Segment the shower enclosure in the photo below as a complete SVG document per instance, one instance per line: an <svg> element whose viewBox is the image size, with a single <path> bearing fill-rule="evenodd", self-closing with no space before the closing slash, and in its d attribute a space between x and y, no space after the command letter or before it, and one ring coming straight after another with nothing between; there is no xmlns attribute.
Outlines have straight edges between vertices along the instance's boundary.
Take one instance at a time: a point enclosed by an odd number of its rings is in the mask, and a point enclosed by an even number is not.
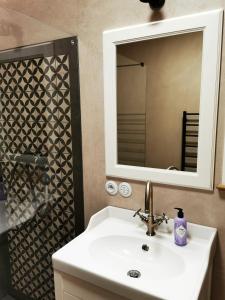
<svg viewBox="0 0 225 300"><path fill-rule="evenodd" d="M54 252L82 232L84 228L82 170L81 131L79 90L77 41L76 37L72 37L36 45L7 50L0 52L0 300L21 299L54 299L54 287L51 257Z"/></svg>

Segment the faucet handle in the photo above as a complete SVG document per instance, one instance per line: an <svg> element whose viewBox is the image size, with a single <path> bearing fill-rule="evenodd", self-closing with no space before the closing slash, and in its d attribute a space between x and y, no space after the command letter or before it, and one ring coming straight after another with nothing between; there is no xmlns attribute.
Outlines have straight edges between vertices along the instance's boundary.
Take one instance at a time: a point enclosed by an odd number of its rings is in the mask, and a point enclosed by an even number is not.
<svg viewBox="0 0 225 300"><path fill-rule="evenodd" d="M141 212L141 208L139 209L134 213L133 217L136 217L138 215L140 217L141 221L146 222L144 223L148 223L148 219L147 216L146 216L142 213Z"/></svg>
<svg viewBox="0 0 225 300"><path fill-rule="evenodd" d="M163 219L167 225L168 223L169 217L164 213L162 215L163 217Z"/></svg>
<svg viewBox="0 0 225 300"><path fill-rule="evenodd" d="M162 216L156 216L155 221L155 222L158 226L164 222L167 224L169 219L166 215L167 214L163 213Z"/></svg>
<svg viewBox="0 0 225 300"><path fill-rule="evenodd" d="M140 214L141 210L141 208L139 209L134 213L133 217L135 217Z"/></svg>

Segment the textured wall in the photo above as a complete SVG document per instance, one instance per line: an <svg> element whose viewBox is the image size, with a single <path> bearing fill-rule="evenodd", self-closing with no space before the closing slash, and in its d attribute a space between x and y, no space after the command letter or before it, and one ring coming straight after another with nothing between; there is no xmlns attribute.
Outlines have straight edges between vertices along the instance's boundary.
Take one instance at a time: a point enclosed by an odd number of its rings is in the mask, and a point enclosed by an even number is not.
<svg viewBox="0 0 225 300"><path fill-rule="evenodd" d="M1 40L0 45L0 49L13 48L17 46L28 45L45 41L49 41L69 36L74 36L77 32L77 15L78 11L77 4L77 0L69 0L63 1L63 6L61 0L0 0L0 36Z"/></svg>
<svg viewBox="0 0 225 300"><path fill-rule="evenodd" d="M16 25L10 29L9 36L4 37L0 32L1 37L0 48L5 49L8 41L10 46L24 44L30 44L30 41L39 42L78 33L79 41L80 71L83 141L84 181L86 218L87 222L90 216L99 209L109 204L136 209L144 205L144 185L140 183L131 183L134 191L132 199L124 199L120 196L110 197L104 192L105 174L104 145L104 124L102 54L102 31L108 29L148 22L157 18L167 18L205 11L216 8L225 7L225 1L221 0L212 1L208 0L179 0L167 1L161 15L153 16L148 6L137 0L80 0L76 1L70 0L64 0L62 5L60 0L55 1L51 0L10 0L6 1L0 0L0 6L13 10L1 10L1 19ZM155 205L157 212L166 211L170 216L174 216L173 207L178 205L184 208L188 219L193 222L217 227L219 231L218 245L213 276L213 300L225 299L225 220L224 216L225 208L225 194L216 190L209 192L165 186L157 186L154 190ZM225 67L222 61L222 71L219 110L216 153L215 184L221 183L222 155L224 135L225 105L224 101L225 93ZM77 2L79 2L79 19L77 12ZM14 10L19 10L23 14L16 14ZM22 39L17 38L22 35ZM223 59L225 54L223 49Z"/></svg>

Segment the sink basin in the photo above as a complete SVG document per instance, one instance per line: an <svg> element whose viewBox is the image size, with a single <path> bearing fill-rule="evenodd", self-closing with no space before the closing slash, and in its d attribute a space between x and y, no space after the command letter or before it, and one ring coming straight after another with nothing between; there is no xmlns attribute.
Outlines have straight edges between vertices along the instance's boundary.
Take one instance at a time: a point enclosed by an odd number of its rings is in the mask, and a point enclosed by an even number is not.
<svg viewBox="0 0 225 300"><path fill-rule="evenodd" d="M104 269L109 267L114 274L127 274L128 270L134 269L141 272L141 276L148 280L165 280L180 275L185 269L185 263L183 258L174 251L156 241L150 241L149 238L144 239L126 236L117 235L110 235L112 236L101 237L92 242L89 247L90 254L93 258L95 263ZM147 251L142 250L142 245L147 245L150 249ZM163 266L163 273L159 265L159 264Z"/></svg>
<svg viewBox="0 0 225 300"><path fill-rule="evenodd" d="M147 300L159 299L176 300L195 300L199 299L210 300L210 277L215 249L216 229L199 225L188 223L188 245L181 247L174 245L173 228L173 220L170 220L168 224L162 224L157 230L157 234L152 237L146 236L146 226L137 218L133 218L133 211L109 206L99 212L92 217L87 228L84 232L53 255L53 265L55 270L65 273L115 293L115 290L118 295L134 300L138 299Z"/></svg>

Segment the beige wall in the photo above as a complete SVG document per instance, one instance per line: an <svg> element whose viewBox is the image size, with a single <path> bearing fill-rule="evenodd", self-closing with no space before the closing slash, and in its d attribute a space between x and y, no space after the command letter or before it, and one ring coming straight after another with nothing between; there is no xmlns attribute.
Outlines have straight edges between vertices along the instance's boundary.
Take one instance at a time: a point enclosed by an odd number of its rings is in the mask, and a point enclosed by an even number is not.
<svg viewBox="0 0 225 300"><path fill-rule="evenodd" d="M140 183L132 183L133 194L131 199L126 199L119 196L113 197L108 196L104 191L105 175L104 142L104 124L102 54L102 31L108 29L148 22L158 17L168 18L200 12L225 6L225 2L221 0L188 0L179 0L167 1L161 15L153 16L148 6L137 0L80 0L76 1L68 0L61 1L57 0L10 0L6 1L0 0L0 7L4 6L14 10L1 10L1 19L13 25L5 38L3 34L5 30L0 21L1 49L19 45L53 39L78 33L79 39L80 71L81 102L82 108L83 152L84 174L84 188L86 221L96 211L108 204L135 209L144 206L144 185ZM217 227L219 232L213 279L213 300L225 299L225 194L216 190L209 192L165 186L156 186L154 190L155 206L157 212L166 211L170 216L174 216L173 206L182 206L189 221L206 225ZM223 55L219 111L216 155L215 178L215 184L221 183L222 163L222 152L224 136L225 104L225 68L224 63L225 53L223 49ZM23 13L15 18L15 10L19 10ZM77 21L77 1L79 5L78 24Z"/></svg>
<svg viewBox="0 0 225 300"><path fill-rule="evenodd" d="M0 0L0 49L4 49L37 43L65 37L77 34L78 8L78 0L69 0L63 1L63 6L61 0Z"/></svg>

